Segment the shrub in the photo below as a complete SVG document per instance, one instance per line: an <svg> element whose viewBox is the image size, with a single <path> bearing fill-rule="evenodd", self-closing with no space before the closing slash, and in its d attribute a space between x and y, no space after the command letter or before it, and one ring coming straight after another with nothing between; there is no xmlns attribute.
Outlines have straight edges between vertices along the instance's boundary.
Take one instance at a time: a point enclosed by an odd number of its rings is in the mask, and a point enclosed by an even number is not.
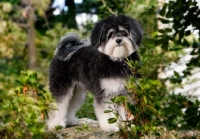
<svg viewBox="0 0 200 139"><path fill-rule="evenodd" d="M120 129L120 133L121 137L126 138L138 138L146 136L158 136L162 135L161 130L163 127L167 133L167 130L180 129L188 130L195 129L200 129L200 102L197 98L193 97L184 96L180 94L176 94L172 93L165 94L160 90L163 86L161 81L157 79L148 79L144 77L137 79L134 77L130 77L126 83L126 88L128 91L128 96L120 96L112 98L110 103L115 106L120 105L124 107L127 114L126 120L121 120L118 113L115 109L111 108L104 113L112 113L116 116L108 119L108 123L112 124L118 121L116 120L119 119L124 123L123 127L119 125ZM136 69L137 65L138 64L131 61L128 62L128 63L134 74ZM133 118L129 119L132 114Z"/></svg>
<svg viewBox="0 0 200 139"><path fill-rule="evenodd" d="M130 77L127 81L126 88L128 91L128 95L126 96L121 96L115 97L111 99L111 103L115 105L120 105L124 107L126 111L127 115L126 120L121 122L125 123L124 124L124 126L120 128L120 133L123 138L134 138L139 137L150 134L156 134L156 126L158 123L158 119L160 115L159 106L160 108L160 103L157 99L159 95L156 90L161 84L159 80L152 80L144 78L137 79L134 77ZM116 117L108 119L108 122L111 124L117 121L117 120L119 116L118 112L114 109L110 109L112 110L108 110L104 111L107 113L112 112ZM133 70L136 70L132 67L138 67L131 61L129 61L129 64ZM129 119L130 115L135 116L131 119Z"/></svg>
<svg viewBox="0 0 200 139"><path fill-rule="evenodd" d="M44 133L43 135L45 124L45 120L50 109L50 103L53 102L50 93L44 90L44 86L39 84L38 82L37 73L29 70L30 71L22 71L20 75L19 79L16 80L16 84L18 85L15 90L13 95L11 95L12 99L8 100L4 100L2 110L7 114L2 116L4 120L3 121L5 125L3 128L7 130L12 133L13 138L43 138Z"/></svg>

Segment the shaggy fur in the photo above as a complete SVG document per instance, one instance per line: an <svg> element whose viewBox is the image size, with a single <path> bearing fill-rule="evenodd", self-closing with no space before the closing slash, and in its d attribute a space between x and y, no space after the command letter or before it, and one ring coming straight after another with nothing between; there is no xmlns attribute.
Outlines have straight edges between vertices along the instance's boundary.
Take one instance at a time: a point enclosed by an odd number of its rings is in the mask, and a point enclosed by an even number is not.
<svg viewBox="0 0 200 139"><path fill-rule="evenodd" d="M111 97L128 94L125 88L125 79L130 76L132 76L130 69L126 63L126 59L139 60L139 57L136 52L142 39L142 30L139 24L132 18L122 15L117 16L111 16L97 23L94 28L91 35L91 43L86 40L80 40L77 34L70 33L61 38L60 42L58 44L49 68L50 70L49 74L50 90L55 98L58 108L59 109L51 112L48 122L48 127L53 128L58 125L65 127L68 126L76 125L78 121L75 115L77 111L83 103L86 95L88 89L94 96L94 105L96 114L101 128L105 131L118 131L119 129L120 121L126 119L126 113L123 107L109 104L104 102L109 102ZM119 119L117 123L111 124L106 120L115 116L111 113L103 113L110 107L115 109L119 112L121 119Z"/></svg>

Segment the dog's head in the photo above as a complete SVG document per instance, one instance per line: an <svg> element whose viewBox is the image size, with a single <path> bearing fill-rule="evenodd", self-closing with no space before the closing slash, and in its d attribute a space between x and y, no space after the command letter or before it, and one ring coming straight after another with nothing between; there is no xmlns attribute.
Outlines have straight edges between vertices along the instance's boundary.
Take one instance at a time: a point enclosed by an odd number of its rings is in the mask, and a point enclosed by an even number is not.
<svg viewBox="0 0 200 139"><path fill-rule="evenodd" d="M116 16L111 16L98 22L93 29L91 36L91 42L92 46L96 47L99 51L105 54L110 56L113 59L121 59L125 58L130 55L134 52L138 50L139 44L141 43L142 39L143 32L140 26L137 21L127 16L123 15L118 15Z"/></svg>

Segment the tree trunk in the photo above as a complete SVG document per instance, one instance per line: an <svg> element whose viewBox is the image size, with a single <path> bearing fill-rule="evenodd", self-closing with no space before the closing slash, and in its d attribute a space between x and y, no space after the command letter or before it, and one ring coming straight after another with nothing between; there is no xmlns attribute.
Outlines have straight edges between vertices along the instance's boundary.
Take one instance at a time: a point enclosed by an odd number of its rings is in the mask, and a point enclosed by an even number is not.
<svg viewBox="0 0 200 139"><path fill-rule="evenodd" d="M74 0L65 0L65 5L68 6L68 10L67 13L66 18L63 18L67 20L67 27L69 28L73 28L77 29L77 24L75 16L76 18L76 8Z"/></svg>
<svg viewBox="0 0 200 139"><path fill-rule="evenodd" d="M27 31L28 39L27 37L28 41L28 52L29 64L28 62L29 69L34 70L36 69L37 65L36 49L35 40L35 27L34 22L35 24L35 19L34 8L30 6L28 7L29 9L27 11L27 24L28 26Z"/></svg>

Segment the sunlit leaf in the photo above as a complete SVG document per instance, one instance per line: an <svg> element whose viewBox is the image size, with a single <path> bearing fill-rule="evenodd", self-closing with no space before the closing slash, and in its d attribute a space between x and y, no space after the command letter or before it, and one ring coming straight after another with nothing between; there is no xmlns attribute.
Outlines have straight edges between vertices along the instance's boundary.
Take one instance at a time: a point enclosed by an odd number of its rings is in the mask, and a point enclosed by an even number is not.
<svg viewBox="0 0 200 139"><path fill-rule="evenodd" d="M118 120L115 118L109 118L108 121L109 124L112 124L116 122Z"/></svg>

